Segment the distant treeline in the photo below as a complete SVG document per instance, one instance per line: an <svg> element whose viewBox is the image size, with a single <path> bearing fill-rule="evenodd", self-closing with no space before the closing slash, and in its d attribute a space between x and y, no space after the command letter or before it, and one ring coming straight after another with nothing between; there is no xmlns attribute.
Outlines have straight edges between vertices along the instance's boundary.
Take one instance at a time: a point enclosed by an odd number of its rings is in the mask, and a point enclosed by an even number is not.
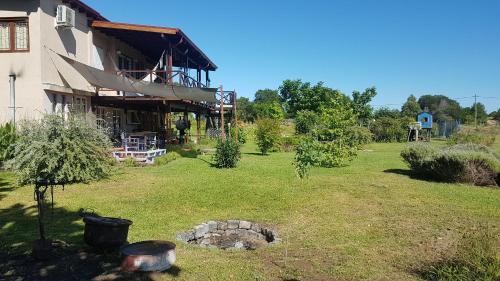
<svg viewBox="0 0 500 281"><path fill-rule="evenodd" d="M259 118L295 118L300 111L316 111L332 102L332 98L338 99L334 102L350 105L360 125L367 124L371 121L384 117L393 118L415 118L418 113L427 110L433 114L435 121L444 121L459 120L463 123L473 124L475 119L475 112L477 108L477 120L479 124L483 124L487 121L488 117L484 104L479 102L469 107L461 107L459 102L443 95L424 95L417 99L414 95L410 95L400 109L394 109L383 107L376 110L369 104L377 94L376 87L367 88L364 92L354 91L350 97L339 91L328 87L321 82L313 84L299 80L285 80L278 89L263 89L256 92L253 101L245 97L238 98L239 110L238 114L240 119L246 122L253 122ZM490 113L489 117L500 121L500 109Z"/></svg>

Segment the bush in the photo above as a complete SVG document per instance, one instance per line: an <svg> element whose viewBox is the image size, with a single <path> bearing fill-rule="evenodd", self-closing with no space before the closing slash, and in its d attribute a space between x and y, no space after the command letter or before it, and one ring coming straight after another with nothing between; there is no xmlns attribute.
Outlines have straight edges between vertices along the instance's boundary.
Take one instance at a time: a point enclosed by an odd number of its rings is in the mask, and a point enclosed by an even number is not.
<svg viewBox="0 0 500 281"><path fill-rule="evenodd" d="M280 151L289 152L293 151L298 144L300 143L303 138L299 136L283 136L280 141L280 147L281 145Z"/></svg>
<svg viewBox="0 0 500 281"><path fill-rule="evenodd" d="M412 118L398 118L382 117L373 122L370 126L370 130L373 134L375 141L380 142L403 142L407 141L408 133L408 124L414 121Z"/></svg>
<svg viewBox="0 0 500 281"><path fill-rule="evenodd" d="M140 165L136 159L132 157L129 157L125 158L122 162L122 164L126 167L139 167Z"/></svg>
<svg viewBox="0 0 500 281"><path fill-rule="evenodd" d="M357 146L352 146L341 141L332 141L330 142L320 143L321 159L319 165L322 167L327 167L327 168L344 166L354 158L357 154Z"/></svg>
<svg viewBox="0 0 500 281"><path fill-rule="evenodd" d="M373 139L373 135L368 128L361 126L352 126L347 129L346 135L347 134L348 135L349 143L352 145L357 146L361 146L365 144L371 143Z"/></svg>
<svg viewBox="0 0 500 281"><path fill-rule="evenodd" d="M100 179L108 175L111 142L104 132L90 125L83 119L76 117L69 117L66 121L62 116L54 115L46 115L42 119L21 123L18 129L18 139L14 147L14 157L8 164L16 171L20 184L32 184L40 178L58 184L81 182L87 182Z"/></svg>
<svg viewBox="0 0 500 281"><path fill-rule="evenodd" d="M247 137L248 137L246 132L243 127L239 127L236 129L231 129L231 138L235 139L236 137L236 132L238 132L237 137L238 142L241 144L245 144L247 141Z"/></svg>
<svg viewBox="0 0 500 281"><path fill-rule="evenodd" d="M425 178L448 182L458 182L469 183L482 186L489 185L497 185L496 180L498 180L498 174L500 170L500 157L489 150L486 146L476 145L459 145L439 150L428 145L430 144L416 143L407 146L401 153L402 158L407 162L414 174L420 177Z"/></svg>
<svg viewBox="0 0 500 281"><path fill-rule="evenodd" d="M300 178L306 178L311 167L315 166L319 163L321 158L321 154L320 143L311 138L307 138L300 141L296 148L296 152L294 160L294 164L297 175Z"/></svg>
<svg viewBox="0 0 500 281"><path fill-rule="evenodd" d="M214 156L215 166L219 168L232 168L236 167L237 163L241 157L240 144L232 139L228 138L228 139L219 141L216 148L216 152Z"/></svg>
<svg viewBox="0 0 500 281"><path fill-rule="evenodd" d="M14 126L11 123L7 123L2 126L0 126L0 164L4 161L11 159L14 156L13 151L13 146L17 138L17 137Z"/></svg>
<svg viewBox="0 0 500 281"><path fill-rule="evenodd" d="M457 133L452 135L448 142L450 145L459 144L463 144L470 143L479 144L483 145L490 146L495 142L495 136L494 134L490 134L484 133L477 131L461 131Z"/></svg>
<svg viewBox="0 0 500 281"><path fill-rule="evenodd" d="M295 119L295 130L297 134L307 134L311 133L315 126L317 126L320 118L317 113L307 110L303 110L298 112L297 111L297 115Z"/></svg>
<svg viewBox="0 0 500 281"><path fill-rule="evenodd" d="M154 159L154 165L160 166L165 165L173 161L182 157L178 152L174 151L173 151L161 156Z"/></svg>
<svg viewBox="0 0 500 281"><path fill-rule="evenodd" d="M257 127L255 132L256 142L259 149L263 155L265 154L278 144L280 140L280 124L279 120L267 118L257 120Z"/></svg>

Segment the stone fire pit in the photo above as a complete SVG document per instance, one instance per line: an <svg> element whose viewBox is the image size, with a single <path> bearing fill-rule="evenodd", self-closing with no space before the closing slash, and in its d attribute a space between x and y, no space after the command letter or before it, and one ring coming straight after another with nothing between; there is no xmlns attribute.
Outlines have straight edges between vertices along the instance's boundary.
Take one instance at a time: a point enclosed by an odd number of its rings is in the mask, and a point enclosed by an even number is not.
<svg viewBox="0 0 500 281"><path fill-rule="evenodd" d="M196 226L190 231L179 233L177 235L177 240L182 241L186 243L198 245L204 247L227 249L241 249L252 250L272 244L278 243L281 241L277 236L276 232L270 229L262 227L258 224L247 221L239 220L229 220L225 221L209 221Z"/></svg>

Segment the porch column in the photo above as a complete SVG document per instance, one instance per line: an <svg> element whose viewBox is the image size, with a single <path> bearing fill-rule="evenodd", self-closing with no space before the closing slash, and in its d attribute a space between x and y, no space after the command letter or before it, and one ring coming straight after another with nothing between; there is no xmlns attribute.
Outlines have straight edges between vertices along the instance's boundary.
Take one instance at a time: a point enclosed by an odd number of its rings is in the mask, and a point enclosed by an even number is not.
<svg viewBox="0 0 500 281"><path fill-rule="evenodd" d="M184 120L188 125L189 123L189 119L188 110L186 106L184 113ZM189 143L190 131L190 126L188 126L187 131L185 137L184 143Z"/></svg>
<svg viewBox="0 0 500 281"><path fill-rule="evenodd" d="M196 119L197 135L197 142L198 144L201 140L201 112L198 112L196 115Z"/></svg>
<svg viewBox="0 0 500 281"><path fill-rule="evenodd" d="M170 47L167 56L167 83L171 85L172 84L173 68L173 60L172 51L172 47Z"/></svg>

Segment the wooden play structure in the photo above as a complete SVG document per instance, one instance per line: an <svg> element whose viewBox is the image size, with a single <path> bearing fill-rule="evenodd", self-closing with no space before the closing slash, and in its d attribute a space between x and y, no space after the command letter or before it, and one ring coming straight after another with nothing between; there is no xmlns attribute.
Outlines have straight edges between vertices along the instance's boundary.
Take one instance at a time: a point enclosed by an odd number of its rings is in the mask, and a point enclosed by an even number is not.
<svg viewBox="0 0 500 281"><path fill-rule="evenodd" d="M407 137L408 142L424 140L423 141L431 141L431 132L433 124L433 117L431 113L425 111L418 114L416 118L418 120L415 122L413 122L408 125L408 139Z"/></svg>

